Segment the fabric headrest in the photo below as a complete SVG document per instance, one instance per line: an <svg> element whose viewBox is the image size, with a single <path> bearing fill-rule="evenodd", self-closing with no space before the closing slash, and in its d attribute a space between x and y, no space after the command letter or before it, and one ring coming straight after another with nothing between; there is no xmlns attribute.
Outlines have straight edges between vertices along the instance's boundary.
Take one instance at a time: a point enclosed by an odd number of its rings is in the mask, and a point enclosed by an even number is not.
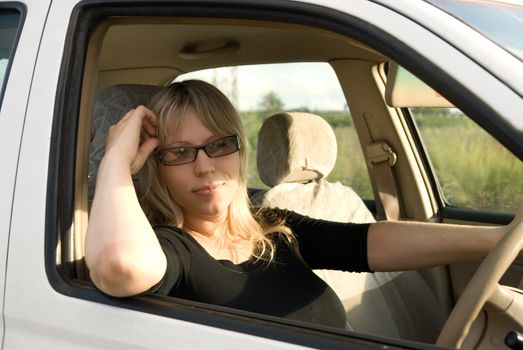
<svg viewBox="0 0 523 350"><path fill-rule="evenodd" d="M135 108L139 105L146 105L149 101L161 88L160 86L145 85L139 84L123 84L110 87L104 90L96 97L92 121L93 135L90 146L89 167L89 187L88 191L89 201L93 198L97 173L99 164L104 155L105 141L109 128L120 120L131 108Z"/></svg>
<svg viewBox="0 0 523 350"><path fill-rule="evenodd" d="M258 138L257 161L258 172L262 181L267 185L272 187L285 182L308 182L326 177L334 167L336 161L337 151L336 137L331 127L322 117L308 113L292 112L277 114L265 120L260 130Z"/></svg>

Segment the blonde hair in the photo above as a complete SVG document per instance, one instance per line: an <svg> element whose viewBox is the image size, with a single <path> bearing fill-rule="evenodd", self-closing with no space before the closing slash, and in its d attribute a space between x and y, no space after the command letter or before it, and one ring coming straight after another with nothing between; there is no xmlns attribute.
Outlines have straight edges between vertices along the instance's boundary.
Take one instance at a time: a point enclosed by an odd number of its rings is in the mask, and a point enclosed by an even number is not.
<svg viewBox="0 0 523 350"><path fill-rule="evenodd" d="M201 80L186 80L186 81L174 83L158 92L151 101L150 108L159 117L158 136L161 145L165 144L167 135L174 135L185 119L188 109L193 108L196 112L204 126L217 136L237 135L240 140L240 181L239 188L228 209L227 221L228 237L231 241L246 240L251 241L254 247L253 254L257 259L273 260L275 249L274 242L267 236L272 233L280 233L291 246L295 247L295 241L290 229L284 225L283 217L276 218L268 216L265 210L252 214L247 191L246 163L247 161L245 132L238 114L226 96L213 86ZM150 156L140 174L140 183L142 196L141 205L148 218L153 225L168 225L182 228L184 220L181 206L172 199L165 183L159 173L159 165L154 156Z"/></svg>

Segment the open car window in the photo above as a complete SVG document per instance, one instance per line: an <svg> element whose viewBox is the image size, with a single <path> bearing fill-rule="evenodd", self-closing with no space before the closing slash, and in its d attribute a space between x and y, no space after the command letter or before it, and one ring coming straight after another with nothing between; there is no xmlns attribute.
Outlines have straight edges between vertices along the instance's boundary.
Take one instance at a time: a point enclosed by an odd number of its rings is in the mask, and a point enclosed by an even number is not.
<svg viewBox="0 0 523 350"><path fill-rule="evenodd" d="M187 324L196 329L199 325L234 332L323 348L332 341L347 347L354 335L350 329L325 329L320 326L181 298L142 295L126 299L115 299L98 292L90 282L83 255L89 207L95 183L96 165L91 169L91 157L99 162L103 154L104 136L98 129L108 130L127 110L120 110L125 102L112 92L121 87L131 88L132 106L146 104L152 94L167 82L195 77L209 81L222 90L238 108L247 130L250 149L248 187L259 189L267 187L259 180L256 164L257 134L264 119L280 111L306 111L318 115L329 123L337 136L338 150L336 166L327 179L351 186L363 199L376 199L377 180L368 180L372 163L362 155L384 140L392 147L396 162L386 160L392 167L392 183L396 183L402 218L409 220L438 220L437 188L423 176L432 170L426 168L411 141L415 136L400 117L401 111L386 105L379 70L392 60L405 61L450 91L449 96L465 104L476 97L468 90L453 86L456 80L442 81L446 76L438 71L446 65L428 61L422 41L420 53L378 26L389 22L365 22L350 14L331 21L320 15L325 9L333 19L343 13L320 6L289 2L284 9L278 7L282 2L267 2L267 13L248 2L220 5L205 13L197 5L163 2L146 6L141 3L109 7L90 4L76 13L77 29L72 24L60 81L56 122L53 131L52 148L56 153L50 177L46 257L47 270L54 288L65 295L126 309L130 317L138 315L174 328ZM435 324L428 335L425 322L412 322L403 316L411 312L400 309L398 318L410 324L407 331L396 324L395 308L377 321L373 315L384 315L382 305L391 301L403 305L394 288L396 274L372 275L356 275L358 291L344 295L344 305L353 306L355 329L360 326L370 331L357 332L358 341L366 342L376 334L381 337L378 343L409 345L404 339L416 339L433 343L446 311L413 306L412 313ZM452 305L446 269L441 269L422 276L416 271L412 273L422 285L421 296L428 296L428 305ZM215 53L206 51L213 36L225 38L225 46ZM470 59L445 43L441 52L455 54L460 62L470 63ZM462 205L450 193L443 189L449 204ZM368 2L369 7L379 7L378 11L389 11L375 2ZM226 67L205 73L199 70L210 67ZM421 34L435 40L439 38L422 29ZM326 212L342 207L336 204L324 207ZM374 332L379 320L386 332ZM439 162L427 145L433 164ZM405 18L405 24L418 26L411 19ZM292 76L295 69L304 81ZM421 129L424 119L415 117ZM381 286L391 293L383 297ZM257 76L249 76L249 69L256 71ZM322 340L309 343L311 336ZM428 145L430 136L421 135ZM408 39L417 39L415 35L404 35ZM488 114L478 107L478 114ZM401 286L410 286L402 279ZM200 46L201 52L193 52Z"/></svg>

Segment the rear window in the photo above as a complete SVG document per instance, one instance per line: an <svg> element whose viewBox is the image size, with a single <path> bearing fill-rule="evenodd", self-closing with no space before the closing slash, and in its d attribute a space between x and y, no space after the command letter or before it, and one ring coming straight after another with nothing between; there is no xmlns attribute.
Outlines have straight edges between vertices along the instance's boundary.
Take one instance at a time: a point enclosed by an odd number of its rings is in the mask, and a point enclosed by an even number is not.
<svg viewBox="0 0 523 350"><path fill-rule="evenodd" d="M14 50L16 40L19 29L19 25L21 16L19 12L14 10L4 10L0 8L0 84L1 88L0 93L0 106L3 98L5 88Z"/></svg>

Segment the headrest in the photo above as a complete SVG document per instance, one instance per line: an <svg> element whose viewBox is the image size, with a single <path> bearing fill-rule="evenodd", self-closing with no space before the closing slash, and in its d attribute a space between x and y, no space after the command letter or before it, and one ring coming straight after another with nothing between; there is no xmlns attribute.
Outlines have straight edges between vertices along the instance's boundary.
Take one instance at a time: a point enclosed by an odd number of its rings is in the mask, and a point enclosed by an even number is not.
<svg viewBox="0 0 523 350"><path fill-rule="evenodd" d="M335 135L329 124L321 117L307 113L294 112L290 113L280 113L266 119L260 130L258 138L257 161L258 172L262 181L267 185L272 187L285 182L308 182L326 177L335 165L337 153L337 145Z"/></svg>
<svg viewBox="0 0 523 350"><path fill-rule="evenodd" d="M92 121L93 135L90 146L89 165L89 186L88 191L89 201L93 199L96 180L96 176L99 164L104 154L105 141L109 128L120 120L131 108L135 108L139 105L146 105L149 101L161 88L160 86L129 84L123 84L110 87L104 90L96 97Z"/></svg>

